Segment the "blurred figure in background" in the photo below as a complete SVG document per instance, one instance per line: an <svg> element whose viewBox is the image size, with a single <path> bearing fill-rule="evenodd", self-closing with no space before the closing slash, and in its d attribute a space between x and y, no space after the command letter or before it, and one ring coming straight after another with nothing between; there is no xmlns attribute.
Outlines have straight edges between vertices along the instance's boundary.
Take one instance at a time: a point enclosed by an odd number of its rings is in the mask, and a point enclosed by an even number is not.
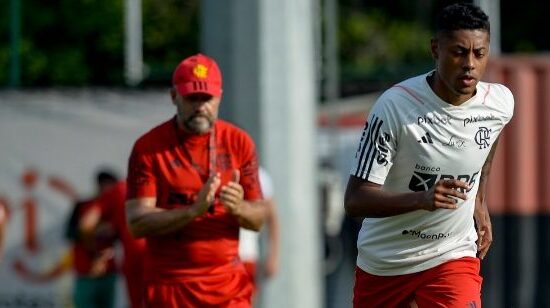
<svg viewBox="0 0 550 308"><path fill-rule="evenodd" d="M144 268L145 240L135 238L130 234L126 220L125 211L126 191L126 181L120 181L102 193L98 198L94 206L87 212L81 228L85 233L92 234L100 232L99 228L102 221L108 222L112 225L115 232L115 237L121 242L124 254L121 268L125 279L126 289L131 308L137 308L144 307L143 295L144 293L144 281L143 272Z"/></svg>
<svg viewBox="0 0 550 308"><path fill-rule="evenodd" d="M91 233L82 227L87 224L86 220L87 214L96 204L98 196L114 185L118 181L114 173L108 170L102 170L96 175L97 195L90 199L77 201L75 204L66 228L66 238L72 242L73 258L73 268L76 276L73 297L76 308L87 307L114 307L116 275L116 268L114 256L114 246L115 230L109 222L102 221L97 224L97 232Z"/></svg>
<svg viewBox="0 0 550 308"><path fill-rule="evenodd" d="M348 214L354 217L365 217L359 234L354 303L354 307L402 307L414 300L419 307L481 307L481 292L480 259L484 258L492 241L491 220L484 200L488 176L500 133L513 116L514 99L510 90L501 84L481 82L489 57L490 26L488 16L477 6L462 3L448 6L438 15L435 36L431 42L431 50L435 63L435 70L402 82L383 93L372 108L357 151L345 195L345 207Z"/></svg>
<svg viewBox="0 0 550 308"><path fill-rule="evenodd" d="M239 255L254 284L254 291L258 291L258 284L274 276L278 270L279 246L280 237L279 224L275 201L273 198L274 193L273 182L266 170L261 167L259 169L259 176L260 184L265 202L266 209L265 226L267 233L267 240L265 257L260 255L260 233L250 230L244 228L240 228L239 241Z"/></svg>
<svg viewBox="0 0 550 308"><path fill-rule="evenodd" d="M176 115L140 137L135 143L129 160L128 175L128 200L126 204L127 219L132 234L137 237L145 237L147 242L145 275L146 283L146 305L152 307L250 307L253 287L251 280L238 256L239 227L257 231L262 226L265 214L265 208L258 177L258 162L252 138L244 131L229 123L217 118L222 94L222 77L217 62L202 54L196 54L183 60L174 71L170 93L172 101L176 108Z"/></svg>

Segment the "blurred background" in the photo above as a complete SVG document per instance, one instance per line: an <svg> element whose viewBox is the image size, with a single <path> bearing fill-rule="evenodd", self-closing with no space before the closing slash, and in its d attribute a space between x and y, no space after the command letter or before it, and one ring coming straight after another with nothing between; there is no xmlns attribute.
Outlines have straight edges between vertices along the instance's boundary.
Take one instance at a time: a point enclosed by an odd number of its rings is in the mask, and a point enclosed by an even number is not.
<svg viewBox="0 0 550 308"><path fill-rule="evenodd" d="M262 166L272 175L281 225L280 268L274 279L262 281L256 307L350 307L356 254L355 242L361 222L344 217L342 201L349 165L369 109L382 90L399 81L432 69L429 45L434 17L439 8L456 1L308 0L181 0L6 0L0 2L0 203L8 212L3 254L0 258L0 307L71 307L73 277L69 244L62 235L76 196L93 196L95 172L106 165L124 177L129 152L137 137L175 113L169 97L172 70L183 58L200 51L216 58L223 72L224 94L220 116L246 129L256 141ZM492 59L484 80L506 84L516 96L515 116L501 139L490 180L488 205L492 214L494 244L482 266L484 307L550 307L550 244L550 191L546 177L550 170L550 125L546 118L550 111L550 41L545 33L546 3L542 1L472 0L490 14ZM123 281L119 279L117 307L126 307Z"/></svg>

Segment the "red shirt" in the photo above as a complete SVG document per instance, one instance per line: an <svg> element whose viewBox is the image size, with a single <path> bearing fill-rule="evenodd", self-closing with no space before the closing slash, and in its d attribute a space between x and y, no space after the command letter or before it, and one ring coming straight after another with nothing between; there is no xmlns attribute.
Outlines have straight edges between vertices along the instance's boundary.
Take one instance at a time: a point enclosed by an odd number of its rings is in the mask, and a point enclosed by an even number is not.
<svg viewBox="0 0 550 308"><path fill-rule="evenodd" d="M90 273L93 260L102 249L112 249L114 244L112 234L105 237L94 237L92 245L95 247L87 247L83 240L77 238L73 243L72 249L73 253L73 268L78 275L86 276L91 274ZM77 215L77 222L88 210L97 205L96 200L91 200L78 203L75 215ZM107 268L106 273L112 273L116 271L116 266L114 258L110 258L107 262Z"/></svg>
<svg viewBox="0 0 550 308"><path fill-rule="evenodd" d="M119 182L113 187L104 192L97 201L100 206L102 214L102 219L110 222L113 226L117 235L121 242L123 247L125 257L124 259L123 270L127 272L128 263L135 261L144 253L145 247L145 240L134 238L130 233L127 225L125 212L126 182Z"/></svg>
<svg viewBox="0 0 550 308"><path fill-rule="evenodd" d="M244 199L249 200L257 200L262 198L258 177L258 164L253 141L244 131L222 120L216 120L213 131L215 138L211 139L212 132L201 135L187 134L178 129L174 118L154 128L136 141L129 160L128 183L128 199L147 197L156 197L156 206L165 209L171 209L189 206L196 200L199 191L213 170L221 174L221 187L230 181L233 169L240 169L240 183L244 189ZM191 278L198 275L225 273L237 268L242 269L238 256L238 246L239 224L237 218L226 211L217 198L212 210L195 219L181 229L171 234L147 237L147 256L148 270L146 276L148 280L163 280L174 281ZM215 170L210 169L211 153L215 155Z"/></svg>
<svg viewBox="0 0 550 308"><path fill-rule="evenodd" d="M99 198L98 202L102 213L102 219L110 221L116 230L117 236L123 245L124 257L122 267L126 282L129 299L132 307L142 307L143 302L144 278L144 263L146 244L144 239L137 239L133 237L129 231L126 219L125 211L126 191L126 184L124 181L118 183L113 187L104 192Z"/></svg>

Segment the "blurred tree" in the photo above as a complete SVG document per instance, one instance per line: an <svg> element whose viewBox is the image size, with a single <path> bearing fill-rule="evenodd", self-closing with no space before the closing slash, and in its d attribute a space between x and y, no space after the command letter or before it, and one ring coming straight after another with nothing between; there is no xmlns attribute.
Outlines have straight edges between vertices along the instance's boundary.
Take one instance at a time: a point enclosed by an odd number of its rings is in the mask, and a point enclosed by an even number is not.
<svg viewBox="0 0 550 308"><path fill-rule="evenodd" d="M429 49L430 31L420 23L394 18L380 9L374 8L361 10L351 7L344 7L340 10L345 18L341 18L340 33L340 43L342 92L343 96L367 92L383 88L407 75L413 75L420 69L429 69L431 58Z"/></svg>
<svg viewBox="0 0 550 308"><path fill-rule="evenodd" d="M22 86L55 86L123 85L123 67L124 29L123 0L114 1L108 0L22 0L22 33L20 50L22 82ZM156 0L143 0L143 24L145 61L150 73L151 80L159 79L165 84L174 65L186 55L198 51L198 1ZM0 69L0 85L7 85L9 72L9 1L2 1L0 7Z"/></svg>
<svg viewBox="0 0 550 308"><path fill-rule="evenodd" d="M175 65L185 57L199 51L199 0L189 0L185 1L175 0L143 0L143 12L144 60L149 70L147 78L145 82L148 84L158 84L167 85Z"/></svg>
<svg viewBox="0 0 550 308"><path fill-rule="evenodd" d="M97 85L120 86L124 84L123 74L124 54L123 0L20 0L22 5L22 21L20 55L22 82L23 86L76 86ZM430 68L429 40L436 11L443 6L458 0L394 0L339 0L339 42L341 91L344 96L381 89L396 81ZM173 68L182 57L199 51L199 0L142 0L144 57L146 69L143 85L168 85ZM550 49L550 40L539 31L545 17L545 5L544 1L526 0L521 2L501 0L502 51L506 53L519 52L536 52ZM9 35L9 1L0 1L0 86L8 85L10 56Z"/></svg>

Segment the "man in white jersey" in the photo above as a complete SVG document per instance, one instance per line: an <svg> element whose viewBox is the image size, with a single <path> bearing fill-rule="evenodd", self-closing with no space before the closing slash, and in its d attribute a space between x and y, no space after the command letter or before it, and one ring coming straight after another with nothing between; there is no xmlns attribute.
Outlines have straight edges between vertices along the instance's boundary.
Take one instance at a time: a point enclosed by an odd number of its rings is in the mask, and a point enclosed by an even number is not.
<svg viewBox="0 0 550 308"><path fill-rule="evenodd" d="M484 257L492 241L491 223L484 200L488 174L501 131L512 117L514 101L511 93L504 85L481 82L488 60L490 33L488 17L480 8L471 4L454 4L443 9L437 19L435 36L431 42L431 52L436 64L433 71L404 81L387 90L376 102L367 120L354 161L345 196L345 208L348 215L355 217L365 217L358 238L358 253L354 294L354 307L405 307L413 301L420 307L481 307L480 291L482 279L479 274L480 259Z"/></svg>
<svg viewBox="0 0 550 308"><path fill-rule="evenodd" d="M239 255L254 284L254 291L257 291L258 274L261 274L263 278L269 279L275 275L278 269L279 233L279 223L274 200L273 198L274 192L272 180L266 170L261 167L259 169L259 179L260 185L265 202L266 210L265 222L267 229L267 245L265 260L260 260L259 237L259 233L255 231L240 228L239 241Z"/></svg>

